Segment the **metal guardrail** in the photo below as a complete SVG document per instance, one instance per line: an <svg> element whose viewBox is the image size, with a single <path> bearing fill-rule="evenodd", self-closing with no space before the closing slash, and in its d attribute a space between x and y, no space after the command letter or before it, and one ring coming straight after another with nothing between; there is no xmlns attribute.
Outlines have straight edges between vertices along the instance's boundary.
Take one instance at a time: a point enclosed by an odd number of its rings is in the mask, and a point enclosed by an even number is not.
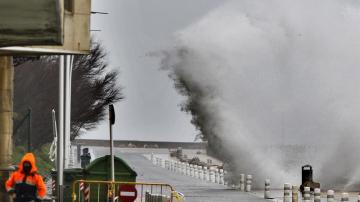
<svg viewBox="0 0 360 202"><path fill-rule="evenodd" d="M135 182L117 182L107 181L85 180L77 180L73 182L72 189L72 202L108 202L112 197L114 201L120 201L120 197L130 197L135 198L134 202L148 202L149 200L147 198L149 192L154 195L163 196L163 198L167 198L167 202L173 202L178 192L169 184L157 183ZM131 188L130 190L127 188Z"/></svg>

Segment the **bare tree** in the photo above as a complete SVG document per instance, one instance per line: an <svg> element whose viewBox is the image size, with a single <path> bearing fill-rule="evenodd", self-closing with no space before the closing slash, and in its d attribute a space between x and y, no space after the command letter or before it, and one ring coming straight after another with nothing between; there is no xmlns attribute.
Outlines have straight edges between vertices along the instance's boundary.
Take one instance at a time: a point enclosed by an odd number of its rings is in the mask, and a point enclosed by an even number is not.
<svg viewBox="0 0 360 202"><path fill-rule="evenodd" d="M15 135L15 144L23 143L26 139L27 129L26 124L20 123L30 107L32 110L32 141L34 146L39 146L52 141L51 109L58 109L58 57L50 56L43 56L39 58L29 58L19 57L14 60L15 67L14 124L14 128L18 130ZM74 63L72 75L72 96L71 103L72 107L71 120L71 135L72 139L80 135L80 129L90 129L95 128L98 123L104 119L106 111L108 105L116 102L122 99L121 89L117 83L118 72L110 68L106 62L106 54L100 43L93 43L90 55L79 55L74 57Z"/></svg>

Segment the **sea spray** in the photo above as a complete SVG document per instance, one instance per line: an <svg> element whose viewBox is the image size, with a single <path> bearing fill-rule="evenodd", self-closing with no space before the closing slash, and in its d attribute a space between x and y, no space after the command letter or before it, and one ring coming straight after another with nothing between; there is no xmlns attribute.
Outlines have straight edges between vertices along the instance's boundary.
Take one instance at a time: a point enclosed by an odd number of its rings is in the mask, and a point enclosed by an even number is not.
<svg viewBox="0 0 360 202"><path fill-rule="evenodd" d="M357 145L360 139L360 2L351 0L295 0L291 1L279 0L243 0L227 2L222 6L210 12L201 19L185 29L176 33L177 43L175 48L161 52L162 56L161 65L175 82L175 87L188 98L181 108L193 115L193 123L208 142L213 154L223 159L234 173L244 173L253 174L255 184L260 185L266 177L271 179L275 187L280 187L285 182L300 184L301 165L310 163L314 168L315 180L320 181L323 188L352 188L360 182L360 162L357 157L360 149Z"/></svg>

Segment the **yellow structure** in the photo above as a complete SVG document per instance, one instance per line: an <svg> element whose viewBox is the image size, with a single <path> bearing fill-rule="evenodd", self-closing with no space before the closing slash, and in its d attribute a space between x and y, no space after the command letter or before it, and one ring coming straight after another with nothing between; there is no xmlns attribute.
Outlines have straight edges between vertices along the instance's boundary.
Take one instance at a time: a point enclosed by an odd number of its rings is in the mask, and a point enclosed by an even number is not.
<svg viewBox="0 0 360 202"><path fill-rule="evenodd" d="M60 7L61 0L0 0L0 47L8 46L31 45L61 45L63 41L62 13Z"/></svg>
<svg viewBox="0 0 360 202"><path fill-rule="evenodd" d="M0 187L4 190L0 190L0 201L4 202L8 202L8 197L4 189L3 180L7 178L9 174L7 170L12 163L12 137L13 123L12 119L13 113L13 83L14 73L12 61L12 57L6 56L4 57L0 57L0 183L3 183Z"/></svg>
<svg viewBox="0 0 360 202"><path fill-rule="evenodd" d="M90 26L91 4L91 0L61 0L61 9L63 17L63 45L57 46L50 46L43 44L47 46L16 46L6 47L0 48L0 55L29 55L60 54L88 54L90 50Z"/></svg>

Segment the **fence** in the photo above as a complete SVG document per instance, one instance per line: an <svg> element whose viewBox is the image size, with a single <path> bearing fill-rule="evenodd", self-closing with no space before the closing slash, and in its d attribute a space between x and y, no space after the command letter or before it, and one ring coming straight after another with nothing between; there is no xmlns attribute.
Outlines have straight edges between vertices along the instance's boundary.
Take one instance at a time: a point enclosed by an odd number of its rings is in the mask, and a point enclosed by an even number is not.
<svg viewBox="0 0 360 202"><path fill-rule="evenodd" d="M165 202L173 202L177 195L177 193L171 185L167 184L156 183L134 182L122 182L100 181L82 180L78 180L73 182L72 193L72 202L108 202L112 197L114 201L117 202L121 201L121 198L132 198L136 202L149 202L149 194L153 196L161 196L161 198L166 198Z"/></svg>

